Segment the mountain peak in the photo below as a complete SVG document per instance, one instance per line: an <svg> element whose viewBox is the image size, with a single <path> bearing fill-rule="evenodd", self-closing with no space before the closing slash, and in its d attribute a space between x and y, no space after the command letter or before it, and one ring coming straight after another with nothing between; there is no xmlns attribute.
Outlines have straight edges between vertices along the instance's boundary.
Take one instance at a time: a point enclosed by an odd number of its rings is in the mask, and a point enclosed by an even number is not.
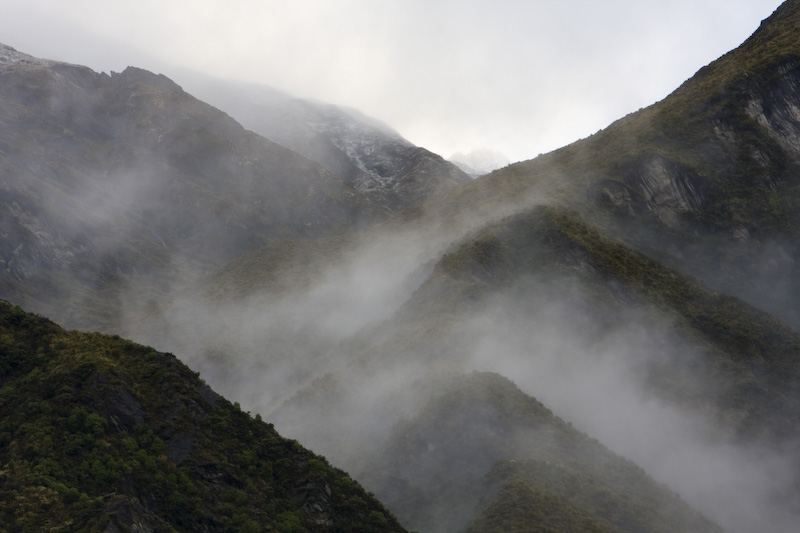
<svg viewBox="0 0 800 533"><path fill-rule="evenodd" d="M18 51L10 46L0 43L0 68L6 68L13 65L17 65L21 64L25 65L46 66L52 65L54 61L38 58Z"/></svg>
<svg viewBox="0 0 800 533"><path fill-rule="evenodd" d="M113 76L120 75L130 82L136 82L145 83L157 88L168 90L175 90L183 92L182 87L163 74L158 74L138 67L128 66L121 74L112 73Z"/></svg>
<svg viewBox="0 0 800 533"><path fill-rule="evenodd" d="M465 172L473 176L477 176L487 174L499 168L506 166L512 162L504 155L499 151L486 148L479 148L468 153L456 152L450 157L449 161L455 164Z"/></svg>

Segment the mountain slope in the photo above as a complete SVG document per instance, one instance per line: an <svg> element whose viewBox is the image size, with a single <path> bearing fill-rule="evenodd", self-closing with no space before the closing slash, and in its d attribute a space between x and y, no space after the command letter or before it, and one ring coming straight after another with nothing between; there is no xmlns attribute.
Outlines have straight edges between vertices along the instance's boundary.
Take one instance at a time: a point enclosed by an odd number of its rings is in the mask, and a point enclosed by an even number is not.
<svg viewBox="0 0 800 533"><path fill-rule="evenodd" d="M800 349L800 336L770 316L732 298L708 291L659 264L597 233L573 215L550 208L536 208L489 226L442 259L428 279L400 312L422 323L458 307L458 302L471 299L477 308L480 302L512 290L521 290L527 279L551 280L556 285L562 282L583 288L582 309L576 310L599 320L599 331L608 331L616 321L624 321L629 313L645 312L648 307L668 316L672 314L670 327L675 328L688 343L695 343L703 353L702 357L714 366L717 380L727 373L742 376L723 380L731 386L738 380L742 385L731 389L728 403L716 388L711 399L699 400L700 390L675 392L676 398L689 396L702 405L740 405L750 413L722 416L737 423L736 432L762 435L767 429L773 437L791 435L797 422L795 418L800 410L800 365L795 355ZM672 366L671 380L663 380L662 386L673 387L682 385L679 366ZM532 294L522 293L514 298L521 300ZM514 309L514 301L505 301L504 305ZM671 370L664 367L654 374Z"/></svg>
<svg viewBox="0 0 800 533"><path fill-rule="evenodd" d="M352 479L292 441L281 438L272 427L219 396L173 356L114 337L63 330L46 319L27 314L5 302L0 302L0 463L0 518L9 531L39 531L52 528L114 532L122 531L403 531L394 519Z"/></svg>
<svg viewBox="0 0 800 533"><path fill-rule="evenodd" d="M797 82L800 1L787 1L744 45L703 70L664 101L622 119L598 134L562 149L450 189L359 233L308 240L303 233L251 249L185 288L127 315L126 327L135 338L172 349L232 398L269 417L283 433L299 439L356 474L411 525L431 530L470 526L477 531L518 528L521 520L539 520L544 527L626 531L715 528L692 508L731 531L794 531L800 515L797 440L800 375L798 367L797 240L798 117L800 86ZM604 463L625 474L621 480L598 470ZM581 442L580 453L552 442Z"/></svg>
<svg viewBox="0 0 800 533"><path fill-rule="evenodd" d="M453 164L423 148L413 145L388 126L353 109L291 97L268 87L200 78L187 74L185 78L193 93L230 114L246 127L265 137L315 161L378 204L393 211L419 203L434 194L470 180L469 176Z"/></svg>
<svg viewBox="0 0 800 533"><path fill-rule="evenodd" d="M477 501L491 497L481 481L496 460L524 459L536 440L508 439L518 428L512 413L477 416L481 409L464 400L461 412L455 408L417 431L433 442L432 433L442 432L435 455L423 446L401 451L416 412L430 408L443 385L429 380L439 372L462 372L477 368L503 373L569 421L640 466L727 527L782 529L797 511L789 500L773 497L774 493L795 494L800 483L790 467L798 458L791 445L797 437L800 372L796 356L800 337L770 316L732 298L710 292L640 254L594 232L575 215L542 206L487 226L440 258L420 286L390 319L365 326L354 337L323 348L316 363L310 354L296 355L295 365L331 373L309 384L270 416L284 432L311 444L354 472L411 527L427 530L450 530L477 518ZM760 478L775 463L789 469L767 481ZM742 461L748 461L754 472L730 473ZM487 424L489 437L479 442L472 433ZM701 482L693 474L699 467L712 471ZM269 350L284 351L280 337ZM508 429L493 431L502 420ZM247 401L268 397L254 393ZM356 442L376 444L362 449ZM480 454L489 464L473 459Z"/></svg>
<svg viewBox="0 0 800 533"><path fill-rule="evenodd" d="M549 200L575 208L602 230L674 268L697 278L713 289L745 299L798 329L798 252L797 248L800 162L800 120L796 111L800 106L800 42L797 38L800 10L796 1L785 2L743 45L704 68L663 101L625 117L597 134L547 155L500 170L473 188L468 197L480 202L482 198L502 195L509 200L542 180L553 185Z"/></svg>
<svg viewBox="0 0 800 533"><path fill-rule="evenodd" d="M391 446L393 424L415 412L428 397L408 398L409 382L437 369L486 369L512 377L521 389L678 492L694 506L733 531L791 530L798 517L795 443L798 407L797 334L783 324L796 327L796 194L798 160L791 148L799 96L796 81L798 2L787 2L740 48L708 67L663 102L625 118L587 140L453 189L397 216L356 245L309 244L301 262L273 250L274 268L259 282L259 260L237 262L238 274L218 273L229 288L246 271L250 289L248 303L259 302L258 288L282 286L281 272L305 281L287 301L298 330L284 327L287 338L309 338L320 331L314 310L323 309L329 281L360 305L331 308L341 323L351 318L360 325L353 335L333 335L316 351L295 354L299 368L314 369L297 380L301 392L274 412L278 426L347 465L363 464L364 454L347 439L331 435L332 420L349 428L345 435ZM389 266L410 255L420 260L397 275L406 285L396 293L373 281ZM276 398L248 388L239 392L250 403L271 409ZM770 102L772 121L749 117L752 102ZM396 313L375 315L372 305L390 294ZM370 262L370 243L381 242L384 260ZM281 336L264 352L285 353ZM336 283L362 275L361 283ZM331 257L338 257L329 271L324 266ZM247 311L267 308L262 302Z"/></svg>
<svg viewBox="0 0 800 533"><path fill-rule="evenodd" d="M486 504L482 499L507 505L524 490L509 486L509 479L536 470L527 475L528 487L541 493L545 501L520 503L516 511L549 516L533 516L520 530L546 530L545 525L567 521L587 522L575 531L596 531L604 527L609 531L713 531L720 529L688 506L666 487L655 484L640 468L612 454L601 445L557 418L542 405L524 394L505 378L492 374L475 373L441 380L433 399L412 417L398 425L387 447L376 462L367 467L367 479L410 527L425 531L458 531ZM486 520L495 529L504 527L504 521ZM494 484L505 485L505 494L497 494ZM509 511L504 518L514 520L519 518ZM562 501L560 508L550 503L556 498ZM485 475L492 481L487 485Z"/></svg>
<svg viewBox="0 0 800 533"><path fill-rule="evenodd" d="M5 59L0 69L0 165L3 238L0 250L0 280L3 294L73 326L113 328L126 284L157 295L181 277L190 276L278 238L317 236L355 228L382 216L384 211L317 165L246 130L223 113L193 98L167 78L134 68L109 76L81 67L35 59L3 46L0 51ZM86 306L71 312L65 307L82 305L80 300L89 300Z"/></svg>

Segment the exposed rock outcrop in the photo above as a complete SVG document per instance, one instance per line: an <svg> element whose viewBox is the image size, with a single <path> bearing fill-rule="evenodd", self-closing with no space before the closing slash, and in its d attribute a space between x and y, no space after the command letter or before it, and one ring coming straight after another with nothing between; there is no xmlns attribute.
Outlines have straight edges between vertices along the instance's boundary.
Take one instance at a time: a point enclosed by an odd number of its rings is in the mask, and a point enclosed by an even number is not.
<svg viewBox="0 0 800 533"><path fill-rule="evenodd" d="M753 119L796 160L800 160L800 96L800 62L792 60L777 68L774 77L764 86L759 86L757 92L753 91L745 109L748 115Z"/></svg>

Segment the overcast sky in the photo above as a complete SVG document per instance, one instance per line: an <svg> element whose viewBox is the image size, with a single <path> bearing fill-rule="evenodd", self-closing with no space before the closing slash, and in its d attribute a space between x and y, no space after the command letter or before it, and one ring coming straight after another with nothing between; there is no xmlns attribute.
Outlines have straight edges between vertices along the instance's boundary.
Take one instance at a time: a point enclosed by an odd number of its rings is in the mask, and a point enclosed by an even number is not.
<svg viewBox="0 0 800 533"><path fill-rule="evenodd" d="M261 82L296 95L350 105L390 124L409 140L449 158L453 152L487 148L499 150L513 160L528 159L593 133L628 113L662 99L704 65L739 45L782 3L775 0L268 0L0 0L0 42L32 55L87 65L97 71L120 71L130 64L168 75L172 64L221 76Z"/></svg>

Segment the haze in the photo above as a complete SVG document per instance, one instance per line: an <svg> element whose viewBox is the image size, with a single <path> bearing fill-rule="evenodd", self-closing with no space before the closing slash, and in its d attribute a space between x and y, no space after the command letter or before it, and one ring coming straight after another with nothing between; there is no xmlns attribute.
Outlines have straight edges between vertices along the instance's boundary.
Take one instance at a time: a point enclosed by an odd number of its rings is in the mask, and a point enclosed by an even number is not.
<svg viewBox="0 0 800 533"><path fill-rule="evenodd" d="M169 88L143 91L151 76L132 71L97 105L91 90L52 92L52 107L86 130L93 139L69 144L56 135L10 147L28 158L10 159L5 176L32 191L27 203L7 194L27 255L50 254L68 281L44 272L41 292L65 314L82 307L93 313L120 313L113 332L176 354L213 388L353 474L384 501L399 486L403 498L452 483L454 490L419 499L435 518L412 528L431 532L460 530L475 518L478 503L460 498L461 512L450 512L449 503L478 486L493 464L510 458L544 460L532 453L550 443L549 430L533 434L525 411L508 402L498 416L475 416L480 439L463 438L457 429L439 442L486 442L491 445L446 449L399 484L388 467L406 468L403 428L437 422L423 411L442 395L442 384L475 370L498 372L568 422L627 458L730 531L794 531L800 512L777 495L796 493L796 442L738 438L738 428L771 429L750 419L792 404L778 396L796 388L781 377L770 384L772 364L761 367L705 339L740 323L731 310L711 328L673 302L681 296L714 313L699 292L636 274L656 267L592 236L579 217L593 221L598 232L627 244L649 234L656 247L667 231L644 232L656 218L680 235L666 217L691 216L682 183L706 183L669 163L708 156L691 151L648 154L648 143L634 145L645 161L616 160L595 166L622 164L645 185L654 168L667 178L668 202L629 203L631 217L614 219L594 196L612 171L585 172L592 160L562 166L547 158L465 185L363 229L351 212L372 213L367 204L348 200L318 167L240 129L223 115ZM572 4L371 2L219 3L138 3L44 2L4 6L1 41L30 54L117 71L134 64L182 80L188 69L268 84L297 95L350 105L389 123L412 141L445 155L486 147L520 160L568 143L666 95L701 67L745 39L776 5L711 2ZM723 254L746 248L735 226L697 243L717 242L709 272L727 273ZM37 111L17 89L9 123L32 137L44 129L25 120ZM577 162L610 138L602 135L569 151ZM324 237L302 227L317 224L360 231ZM608 145L632 144L645 128L630 128ZM92 296L88 299L46 294L50 287ZM691 243L668 253L686 258L699 245ZM629 278L655 285L653 300ZM77 145L65 160L47 156ZM466 419L479 412L467 402L461 412ZM731 160L751 145L733 144ZM119 113L118 102L132 102L129 113ZM420 450L444 447L432 438ZM720 168L747 169L746 161ZM687 259L684 273L698 272Z"/></svg>
<svg viewBox="0 0 800 533"><path fill-rule="evenodd" d="M600 3L581 0L524 2L512 0L418 0L264 1L178 0L167 3L149 0L110 2L99 0L0 0L0 41L32 55L86 65L98 71L120 71L130 64L179 78L177 68L190 68L217 76L264 83L296 95L355 107L390 124L412 142L447 157L454 153L493 148L513 161L528 159L594 133L619 117L660 100L703 66L737 46L780 4L780 0L677 0L672 2L621 0Z"/></svg>

